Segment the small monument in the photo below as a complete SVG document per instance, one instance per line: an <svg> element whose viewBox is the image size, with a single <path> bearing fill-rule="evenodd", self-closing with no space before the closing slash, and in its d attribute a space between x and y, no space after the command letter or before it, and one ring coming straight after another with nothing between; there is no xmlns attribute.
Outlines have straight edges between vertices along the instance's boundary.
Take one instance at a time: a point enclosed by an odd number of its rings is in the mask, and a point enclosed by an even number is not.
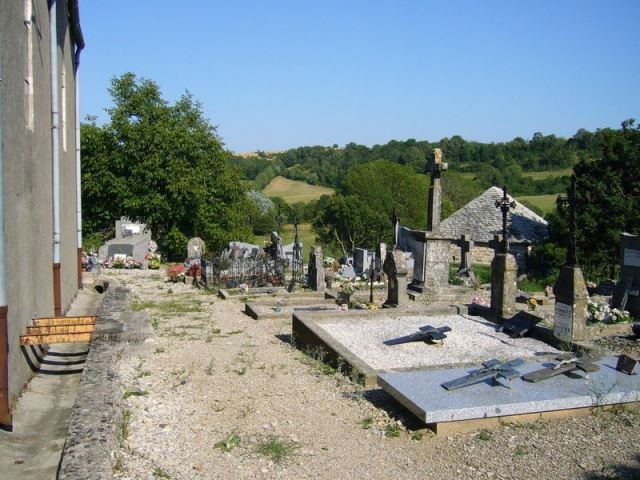
<svg viewBox="0 0 640 480"><path fill-rule="evenodd" d="M316 291L324 291L325 287L324 272L324 261L322 248L318 246L311 248L309 259L308 276L310 289Z"/></svg>
<svg viewBox="0 0 640 480"><path fill-rule="evenodd" d="M408 297L406 291L406 280L408 272L405 262L405 256L403 252L399 250L392 250L387 253L383 266L384 272L387 278L388 292L387 300L384 302L383 307L397 307L406 304Z"/></svg>
<svg viewBox="0 0 640 480"><path fill-rule="evenodd" d="M476 278L473 270L472 253L471 253L475 243L467 237L469 236L462 234L459 242L460 248L460 265L456 276L461 279L465 285L472 285L476 283Z"/></svg>
<svg viewBox="0 0 640 480"><path fill-rule="evenodd" d="M442 193L441 180L442 172L448 170L448 164L442 161L442 153L441 149L437 148L433 150L434 157L432 162L428 165L428 170L431 174L431 178L429 192L427 218L427 231L434 231L439 226L441 217L441 207Z"/></svg>
<svg viewBox="0 0 640 480"><path fill-rule="evenodd" d="M586 313L588 301L588 293L581 269L578 264L576 250L576 223L575 198L576 178L574 173L571 178L571 184L568 198L560 199L564 204L569 206L570 220L569 224L570 230L570 241L565 264L560 270L558 278L553 288L556 298L554 320L554 334L558 339L568 342L585 339L586 333Z"/></svg>
<svg viewBox="0 0 640 480"><path fill-rule="evenodd" d="M151 236L151 232L147 225L137 220L133 220L124 216L115 221L115 238L108 241L103 245L99 249L98 255L101 260L105 260L110 257L115 258L117 254L119 258L126 258L130 257L139 262L144 262L146 256L149 251L149 245L152 240Z"/></svg>
<svg viewBox="0 0 640 480"><path fill-rule="evenodd" d="M428 168L431 176L427 209L427 232L415 231L411 233L420 246L414 252L414 264L413 279L409 288L417 292L423 293L429 291L433 293L448 286L449 276L449 262L450 240L439 238L434 232L440 224L442 192L441 183L442 172L448 169L447 163L442 163L442 153L440 149L434 149L434 157Z"/></svg>
<svg viewBox="0 0 640 480"><path fill-rule="evenodd" d="M206 247L205 243L201 238L197 237L192 237L189 241L187 245L187 258L191 259L200 258L206 251Z"/></svg>
<svg viewBox="0 0 640 480"><path fill-rule="evenodd" d="M620 236L620 247L621 267L620 280L614 290L612 300L612 306L621 310L625 310L629 311L630 315L636 318L640 318L640 298L639 294L640 288L640 237L623 232Z"/></svg>
<svg viewBox="0 0 640 480"><path fill-rule="evenodd" d="M509 253L509 249L507 219L509 210L515 207L515 202L508 197L506 187L503 187L503 196L501 200L497 200L495 204L502 211L502 240L499 252L494 257L491 266L492 270L491 289L491 309L497 321L502 321L509 318L515 314L515 306L517 271L517 266L515 258Z"/></svg>

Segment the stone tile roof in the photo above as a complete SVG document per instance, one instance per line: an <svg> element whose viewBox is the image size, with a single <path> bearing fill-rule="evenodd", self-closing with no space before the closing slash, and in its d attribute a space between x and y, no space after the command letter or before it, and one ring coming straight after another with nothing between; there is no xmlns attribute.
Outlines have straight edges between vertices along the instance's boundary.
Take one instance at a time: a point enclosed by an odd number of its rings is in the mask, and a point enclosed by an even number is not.
<svg viewBox="0 0 640 480"><path fill-rule="evenodd" d="M474 242L490 242L495 234L501 234L502 228L502 213L495 205L496 200L501 199L503 194L501 189L495 186L490 188L446 219L442 221L436 230L434 236L457 239L463 234L469 235ZM547 221L526 207L516 201L516 207L509 212L508 223L509 241L515 243L539 243L548 236Z"/></svg>

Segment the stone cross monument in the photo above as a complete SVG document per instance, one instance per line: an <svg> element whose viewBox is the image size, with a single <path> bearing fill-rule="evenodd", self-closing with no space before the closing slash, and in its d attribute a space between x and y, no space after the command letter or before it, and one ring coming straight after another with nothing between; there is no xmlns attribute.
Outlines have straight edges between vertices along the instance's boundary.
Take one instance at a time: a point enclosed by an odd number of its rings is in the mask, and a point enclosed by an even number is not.
<svg viewBox="0 0 640 480"><path fill-rule="evenodd" d="M324 271L323 260L323 255L322 248L318 246L311 248L309 260L308 277L309 289L316 291L324 291L325 289Z"/></svg>
<svg viewBox="0 0 640 480"><path fill-rule="evenodd" d="M448 164L442 162L442 151L438 148L433 150L434 156L433 161L429 163L428 170L431 174L431 178L429 192L427 214L427 231L432 231L438 227L441 217L441 203L442 199L441 180L442 172L448 169Z"/></svg>
<svg viewBox="0 0 640 480"><path fill-rule="evenodd" d="M517 266L514 256L508 253L509 248L508 235L508 211L516 206L515 202L508 197L506 187L503 187L503 197L495 202L495 206L501 210L502 214L502 241L496 252L492 261L491 300L491 308L496 320L501 321L509 318L515 314L515 306L517 271Z"/></svg>
<svg viewBox="0 0 640 480"><path fill-rule="evenodd" d="M560 270L558 278L554 286L554 291L556 298L554 317L554 335L562 341L571 342L584 339L586 335L586 310L588 302L588 293L582 272L577 260L576 247L576 178L574 173L571 178L571 183L568 198L561 199L561 202L569 207L570 226L569 245L565 264Z"/></svg>

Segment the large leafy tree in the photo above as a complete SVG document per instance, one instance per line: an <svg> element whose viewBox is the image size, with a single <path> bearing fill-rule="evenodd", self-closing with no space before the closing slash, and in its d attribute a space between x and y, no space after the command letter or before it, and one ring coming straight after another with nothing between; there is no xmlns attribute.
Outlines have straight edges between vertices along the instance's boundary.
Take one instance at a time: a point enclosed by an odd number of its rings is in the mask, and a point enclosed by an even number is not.
<svg viewBox="0 0 640 480"><path fill-rule="evenodd" d="M249 200L246 196L238 172L231 166L215 129L203 115L202 106L187 92L173 105L163 99L157 84L150 80L136 78L134 74L128 73L112 80L110 91L114 105L107 110L111 121L100 127L92 117L81 126L83 153L82 171L83 179L83 212L85 233L108 232L116 218L121 216L142 217L150 227L163 253L173 259L183 258L189 237L197 235L203 238L210 249L218 249L235 237L250 234L246 219Z"/></svg>

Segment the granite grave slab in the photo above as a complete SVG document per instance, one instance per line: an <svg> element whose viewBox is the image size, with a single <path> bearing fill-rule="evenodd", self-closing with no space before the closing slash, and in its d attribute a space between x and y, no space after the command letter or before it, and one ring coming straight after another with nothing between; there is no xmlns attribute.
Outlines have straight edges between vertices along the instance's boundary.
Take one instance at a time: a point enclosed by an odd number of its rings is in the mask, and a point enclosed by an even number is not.
<svg viewBox="0 0 640 480"><path fill-rule="evenodd" d="M468 374L471 368L462 368L380 373L377 382L392 396L425 423L429 424L555 411L636 402L640 401L640 375L628 375L616 370L618 356L611 356L595 362L601 366L598 371L572 378L568 375L559 375L539 383L530 383L518 378L512 380L510 388L491 386L490 380L453 391L448 391L439 386L452 379ZM517 369L525 374L550 365L550 362L528 361Z"/></svg>

